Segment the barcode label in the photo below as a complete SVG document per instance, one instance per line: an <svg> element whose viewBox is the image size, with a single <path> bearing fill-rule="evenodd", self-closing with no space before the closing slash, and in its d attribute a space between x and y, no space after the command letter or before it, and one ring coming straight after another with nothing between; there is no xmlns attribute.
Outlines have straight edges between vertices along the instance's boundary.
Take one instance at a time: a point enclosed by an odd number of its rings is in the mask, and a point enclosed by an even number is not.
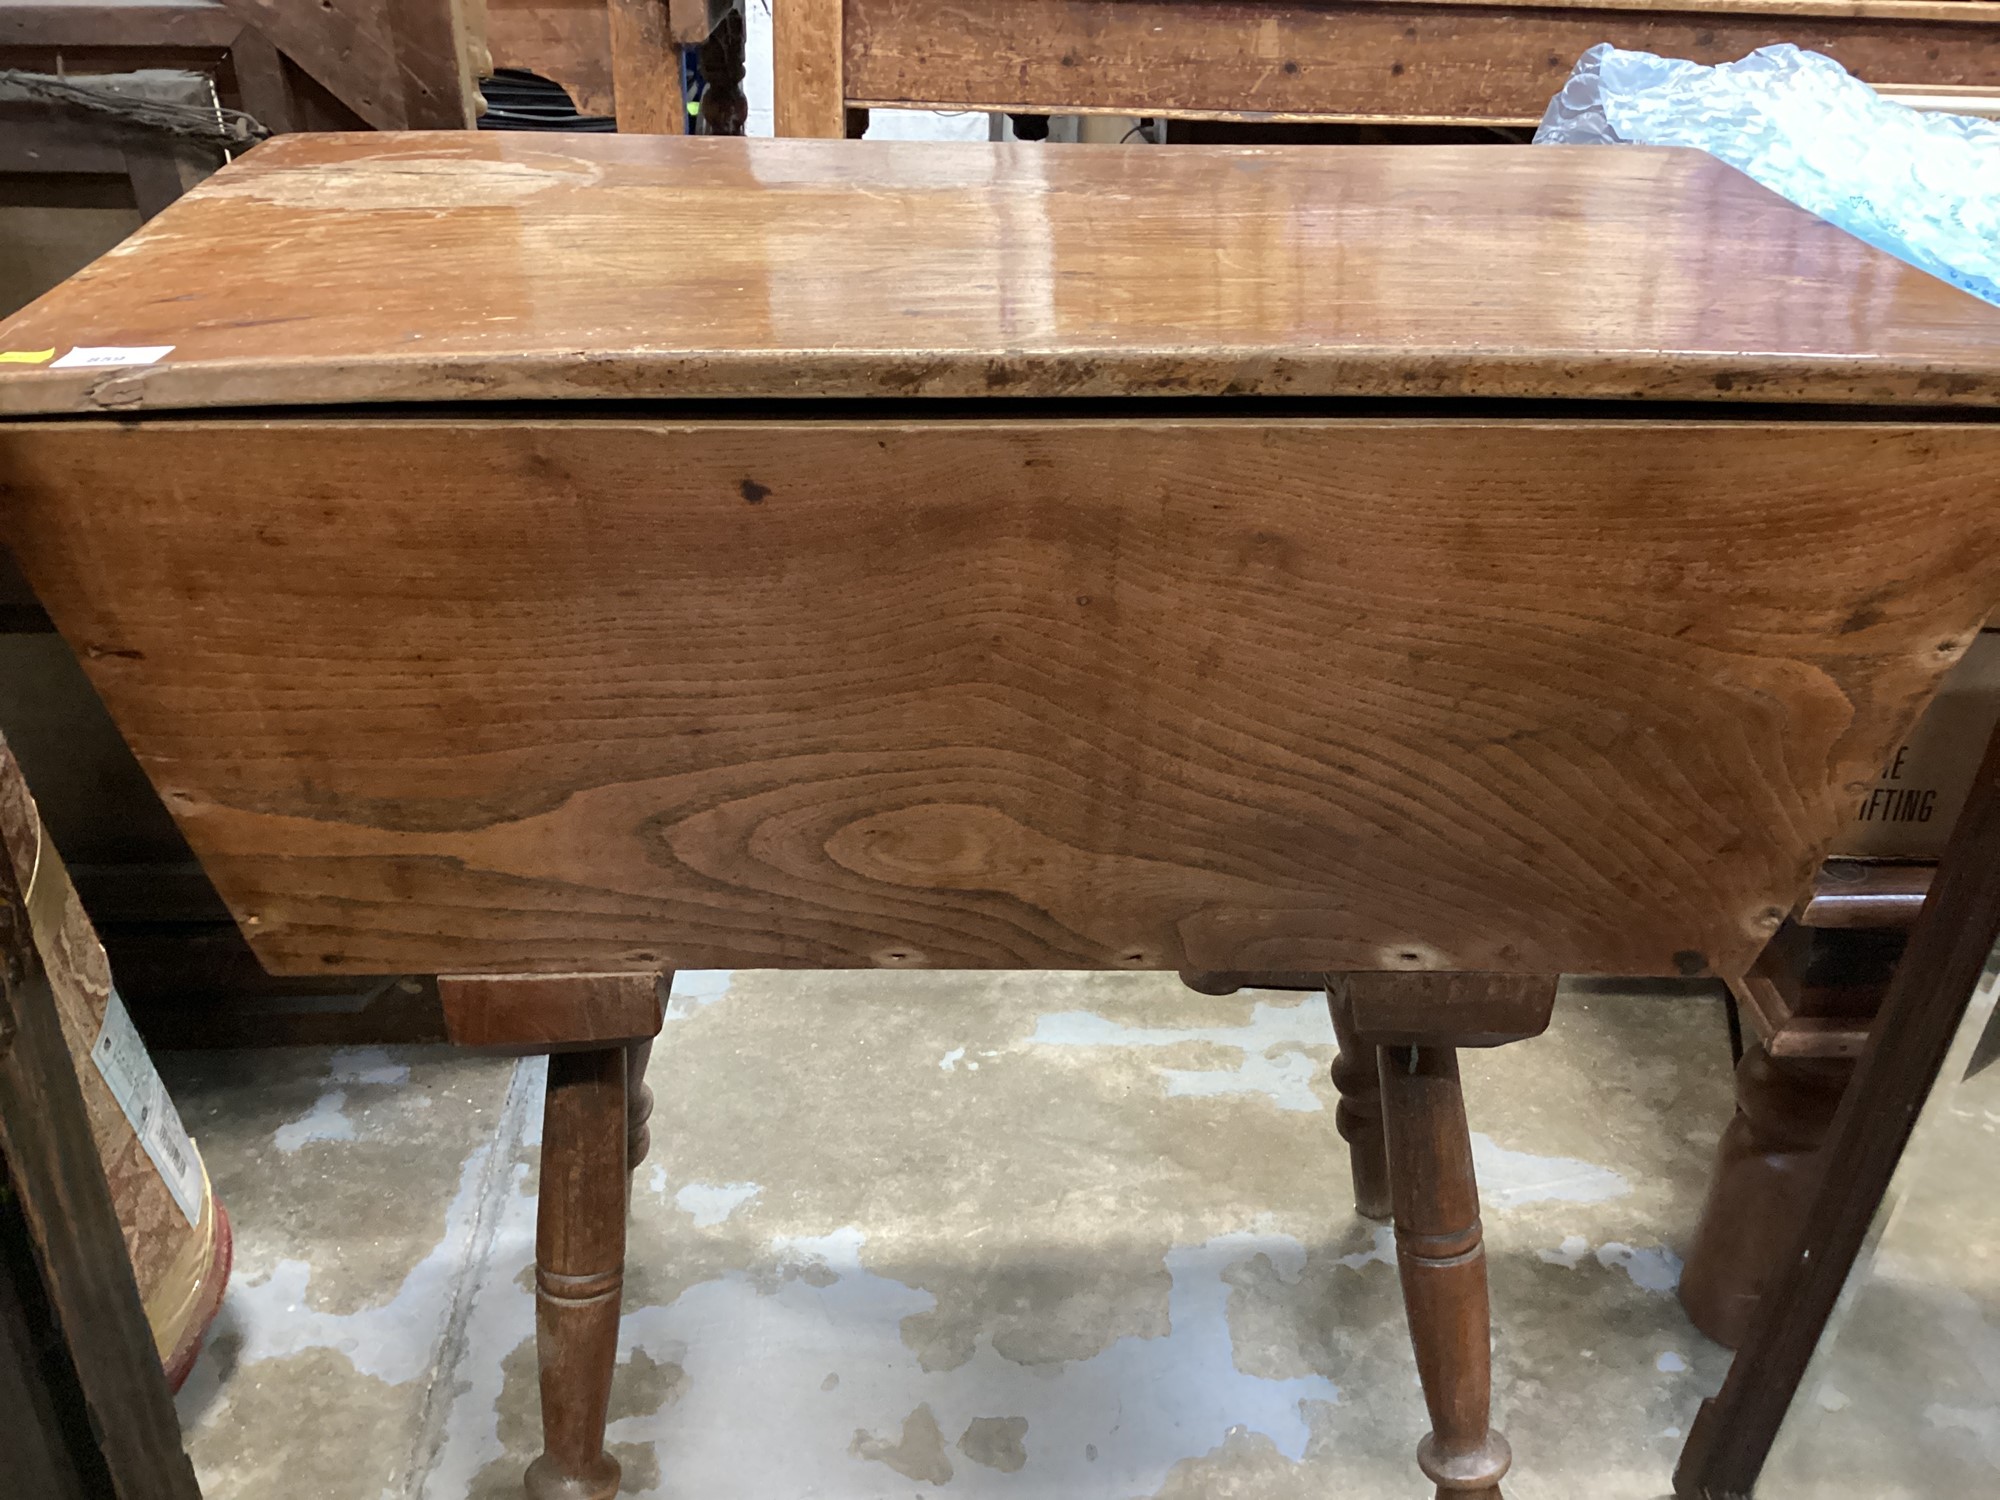
<svg viewBox="0 0 2000 1500"><path fill-rule="evenodd" d="M79 346L73 348L47 366L51 369L142 366L156 363L176 346Z"/></svg>
<svg viewBox="0 0 2000 1500"><path fill-rule="evenodd" d="M111 993L102 1028L90 1052L93 1061L172 1196L192 1227L199 1222L203 1177L192 1142L115 989Z"/></svg>

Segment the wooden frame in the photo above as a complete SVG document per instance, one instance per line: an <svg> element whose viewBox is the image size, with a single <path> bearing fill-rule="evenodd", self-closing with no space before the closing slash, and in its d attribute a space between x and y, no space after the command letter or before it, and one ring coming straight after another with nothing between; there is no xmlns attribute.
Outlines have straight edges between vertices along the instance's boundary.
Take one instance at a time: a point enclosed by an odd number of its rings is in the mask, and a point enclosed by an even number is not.
<svg viewBox="0 0 2000 1500"><path fill-rule="evenodd" d="M1327 3L1273 3L1269 0L1004 0L973 8L942 0L773 0L775 103L779 135L838 136L846 132L849 109L904 108L1288 121L1534 125L1580 53L1601 42L1715 63L1782 40L1829 54L1877 87L2000 96L2000 5L1987 0L1676 0L1565 0L1529 7L1470 0L1331 0Z"/></svg>
<svg viewBox="0 0 2000 1500"><path fill-rule="evenodd" d="M0 6L0 65L40 71L115 72L140 67L186 67L215 74L224 100L243 109L272 130L375 128L384 130L466 128L475 120L481 8L476 0L343 0L337 5L297 4L282 0L172 0L136 5L3 2Z"/></svg>

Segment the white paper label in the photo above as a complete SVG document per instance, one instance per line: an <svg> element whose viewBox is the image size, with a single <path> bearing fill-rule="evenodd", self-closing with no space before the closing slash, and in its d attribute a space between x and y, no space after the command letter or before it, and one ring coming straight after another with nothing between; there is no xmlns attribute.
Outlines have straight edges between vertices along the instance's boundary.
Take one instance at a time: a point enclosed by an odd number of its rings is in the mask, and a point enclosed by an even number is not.
<svg viewBox="0 0 2000 1500"><path fill-rule="evenodd" d="M110 995L103 1026L91 1050L92 1059L191 1227L199 1222L202 1176L192 1142L115 988Z"/></svg>
<svg viewBox="0 0 2000 1500"><path fill-rule="evenodd" d="M47 367L53 369L92 367L143 366L157 362L177 346L78 346L70 349Z"/></svg>

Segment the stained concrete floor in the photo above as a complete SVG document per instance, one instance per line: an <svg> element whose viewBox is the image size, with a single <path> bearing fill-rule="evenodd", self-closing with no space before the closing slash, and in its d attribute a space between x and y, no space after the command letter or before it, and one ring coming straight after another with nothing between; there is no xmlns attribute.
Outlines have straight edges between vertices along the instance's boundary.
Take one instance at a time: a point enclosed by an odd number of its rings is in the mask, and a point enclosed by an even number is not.
<svg viewBox="0 0 2000 1500"><path fill-rule="evenodd" d="M705 1500L899 1500L907 1495L1258 1500L1425 1496L1412 1454L1426 1423L1406 1338L1387 1230L1355 1217L1326 1074L1334 1046L1321 999L1275 991L1206 998L1155 975L776 974L683 974L652 1065L654 1153L637 1175L611 1442L630 1494ZM410 1048L179 1054L162 1065L237 1227L237 1272L211 1340L179 1402L192 1454L210 1500L428 1500L512 1496L538 1443L531 1271L542 1066ZM1568 986L1547 1038L1465 1058L1496 1314L1496 1412L1515 1447L1514 1500L1657 1500L1698 1402L1719 1385L1728 1356L1691 1328L1672 1293L1716 1136L1731 1107L1724 1022L1713 998Z"/></svg>

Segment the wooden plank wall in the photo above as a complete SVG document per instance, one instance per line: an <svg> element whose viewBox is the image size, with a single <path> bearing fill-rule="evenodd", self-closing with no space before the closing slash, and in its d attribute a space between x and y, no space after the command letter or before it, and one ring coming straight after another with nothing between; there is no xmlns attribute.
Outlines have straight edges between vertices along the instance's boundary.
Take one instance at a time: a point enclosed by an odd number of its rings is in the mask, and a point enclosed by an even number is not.
<svg viewBox="0 0 2000 1500"><path fill-rule="evenodd" d="M1348 0L1302 7L1237 0L1007 0L971 8L949 0L775 0L776 105L779 134L838 136L844 105L1232 118L1533 124L1582 52L1600 42L1717 63L1782 40L1827 53L1875 85L2000 91L2000 6L1980 0L1855 0L1845 4L1734 0L1656 9L1606 0L1587 5L1515 6L1436 0L1401 5Z"/></svg>

